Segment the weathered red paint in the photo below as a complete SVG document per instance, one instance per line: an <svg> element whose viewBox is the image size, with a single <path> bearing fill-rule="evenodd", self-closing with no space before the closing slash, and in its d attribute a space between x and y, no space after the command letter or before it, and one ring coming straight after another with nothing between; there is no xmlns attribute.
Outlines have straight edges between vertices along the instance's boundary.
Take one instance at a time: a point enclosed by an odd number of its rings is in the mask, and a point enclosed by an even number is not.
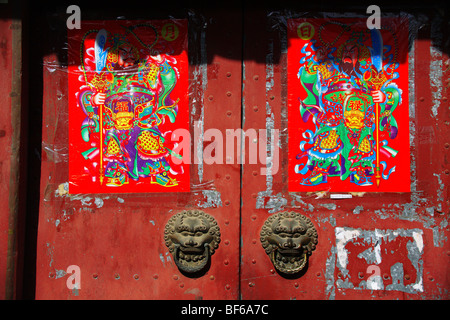
<svg viewBox="0 0 450 320"><path fill-rule="evenodd" d="M330 193L289 193L287 189L287 120L286 54L282 49L279 27L273 27L266 11L237 11L201 13L206 22L205 31L198 29L189 46L195 62L190 67L191 134L194 138L194 123L199 122L205 131L210 128L219 129L226 138L226 129L266 129L272 125L280 131L280 169L273 177L262 175L260 170L267 164L249 164L247 158L242 166L236 162L240 155L235 152L230 164L191 164L191 192L183 194L146 194L64 195L64 183L68 181L67 79L55 39L51 38L43 45L48 52L55 51L44 58L42 162L40 216L37 249L36 299L357 299L449 299L448 269L450 249L448 239L449 185L449 105L448 98L450 67L448 53L437 54L431 49L436 33L445 39L449 36L441 24L433 33L428 22L420 28L410 66L414 69L410 119L412 176L412 193L352 194L352 199L338 200L330 199ZM191 278L181 274L173 262L163 239L164 226L172 215L183 210L199 208L215 217L221 229L221 243L212 258L211 267L203 277ZM277 273L261 246L259 234L266 217L284 210L296 211L310 218L318 231L319 242L308 263L307 271L300 277L288 278ZM10 227L11 159L12 127L9 109L0 120L0 164L3 191L0 196L0 299L13 291L11 278L6 261L14 257L7 249L8 239L16 231ZM2 107L11 106L11 20L0 20L0 71L1 77L0 100ZM81 288L68 289L66 282L69 278L68 268L72 265L80 266ZM369 289L362 287L374 274L382 279L383 289ZM373 252L380 249L382 262L370 264L362 257ZM422 290L411 292L397 290L400 279L405 286L417 283ZM391 240L382 239L379 244L366 240L377 234L394 236ZM355 232L355 237L349 241L338 242L343 232ZM412 245L422 249L414 258ZM403 274L393 270L401 262ZM65 21L59 21L60 31L64 31ZM338 265L341 257L346 261L346 266ZM200 147L208 145L200 136ZM208 198L208 191L212 194L218 198ZM193 158L198 150L193 145Z"/></svg>
<svg viewBox="0 0 450 320"><path fill-rule="evenodd" d="M411 193L353 194L351 199L332 200L329 193L288 193L287 188L287 151L286 84L285 80L286 68L285 52L280 52L278 28L272 28L272 32L259 32L260 29L271 30L272 22L266 20L269 27L264 29L250 21L265 21L266 12L254 12L245 25L246 34L244 88L243 96L245 115L245 128L269 128L268 118L273 119L273 127L280 130L280 170L271 180L259 174L261 165L244 164L243 169L243 190L253 190L243 193L242 222L242 242L241 289L243 299L449 299L448 264L449 259L448 228L448 129L448 86L442 88L437 98L440 103L437 116L432 116L433 98L430 77L437 77L440 70L429 70L434 60L443 68L442 81L448 78L448 57L445 53L441 56L430 56L431 40L422 40L433 38L429 26L423 28L414 44L414 89L413 99L415 116L410 115L413 143L411 151L413 188ZM276 272L260 243L258 235L266 218L272 214L284 210L292 210L310 217L319 233L319 242L309 261L306 273L298 278L283 277ZM371 265L360 256L366 249L373 250L378 245L359 238L345 243L344 247L338 246L338 233L343 230L349 232L385 232L391 234L404 233L391 241L380 240L382 263ZM359 288L372 275L380 275L384 289L372 290ZM423 240L423 250L414 268L412 255L407 248L416 242L420 249ZM419 281L424 291L398 290L398 280L405 286ZM348 251L346 268L340 268L337 261L344 250ZM417 269L422 268L422 279L417 278ZM402 264L403 274L397 272L398 263ZM273 61L273 66L268 66L265 62ZM250 56L260 62L249 61Z"/></svg>
<svg viewBox="0 0 450 320"><path fill-rule="evenodd" d="M65 154L68 142L67 113L67 75L61 67L56 55L47 55L44 62L44 92L43 145L40 218L37 250L36 299L239 299L239 241L240 171L237 162L238 154L234 154L233 164L191 165L191 192L184 193L84 195L59 195L58 188L67 181L67 159ZM194 124L202 125L205 132L209 127L219 129L225 135L226 129L240 127L240 113L241 63L225 56L213 55L217 51L225 51L232 57L239 56L241 51L241 26L238 22L231 25L225 41L219 37L222 25L231 15L236 22L241 20L241 12L229 12L228 16L215 13L210 16L212 23L207 28L203 39L201 29L197 30L199 38L188 46L196 64L189 65L191 117L191 136L194 141ZM183 210L200 208L218 221L221 232L221 243L212 257L211 267L203 277L191 278L179 272L164 242L164 227L171 216ZM66 285L67 278L66 269L71 265L79 266L81 273L81 288L69 290ZM207 192L216 192L217 199L207 199ZM193 148L192 159L197 156L197 149ZM198 142L203 150L203 136ZM64 99L54 99L58 95Z"/></svg>

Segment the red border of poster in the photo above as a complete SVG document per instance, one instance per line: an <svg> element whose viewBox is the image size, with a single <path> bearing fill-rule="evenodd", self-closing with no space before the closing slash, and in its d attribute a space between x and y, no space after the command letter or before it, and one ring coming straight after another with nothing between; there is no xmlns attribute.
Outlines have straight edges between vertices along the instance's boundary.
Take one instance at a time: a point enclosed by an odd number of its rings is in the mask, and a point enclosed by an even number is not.
<svg viewBox="0 0 450 320"><path fill-rule="evenodd" d="M174 20L132 21L125 20L107 21L83 21L80 29L68 30L69 130L69 193L135 193L158 192L186 192L190 190L190 179L188 155L176 153L177 141L173 141L172 133L179 128L189 132L188 59L187 20ZM146 94L139 97L145 99L154 97L155 102L159 95L168 94L168 90L164 91L169 85L161 82L162 74L168 68L176 77L176 82L170 90L171 106L154 102L152 113L141 113L139 119L135 109L126 110L125 115L135 113L133 126L128 130L119 130L119 114L116 109L111 113L114 123L108 130L106 117L102 120L103 128L103 180L100 184L100 137L100 130L96 130L94 125L83 127L86 123L99 125L99 107L92 112L89 106L94 93L81 102L80 95L97 72L98 62L108 80L113 75L118 79L120 74L111 68L106 68L105 63L110 63L115 57L110 54L114 50L122 50L120 46L125 43L130 49L129 54L134 53L143 67L127 78L140 85L146 79L150 81L152 66L157 66L155 88L149 89L149 81L144 85L132 87L128 93L116 81L114 89L119 88L132 102L134 92L140 90ZM162 157L143 160L161 167L154 169L149 166L147 172L160 172L144 175L141 170L134 178L124 172L128 170L138 172L131 163L138 153L138 149L155 147L151 143L161 144L156 152L166 155L163 162ZM115 152L119 149L128 158L128 162L124 161L122 180L104 177L108 165L114 164L114 159L109 162L106 152ZM146 132L146 140L140 136L132 142L127 137L139 121L140 126L148 125L150 131ZM104 30L106 41L97 55L99 30ZM159 113L163 108L164 115L159 114L158 125L151 127L149 119L155 116L157 107ZM116 144L108 149L107 137L116 130ZM172 154L176 155L179 161L173 161ZM103 66L99 56L103 52ZM111 90L107 96L117 93ZM173 113L169 121L168 113ZM80 55L84 58L82 65ZM152 156L148 150L143 150ZM142 161L142 157L135 161Z"/></svg>

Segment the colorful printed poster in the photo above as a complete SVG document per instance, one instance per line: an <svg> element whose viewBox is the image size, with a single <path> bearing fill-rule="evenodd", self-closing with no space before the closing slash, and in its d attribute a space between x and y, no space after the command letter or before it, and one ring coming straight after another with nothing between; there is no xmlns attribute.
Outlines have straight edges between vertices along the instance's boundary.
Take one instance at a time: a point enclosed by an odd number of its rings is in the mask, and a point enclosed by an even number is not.
<svg viewBox="0 0 450 320"><path fill-rule="evenodd" d="M190 191L189 163L175 150L176 142L171 138L175 129L189 130L187 20L130 21L118 20L114 21L83 21L80 29L68 30L69 127L69 190L70 194L85 193L120 193L175 192Z"/></svg>
<svg viewBox="0 0 450 320"><path fill-rule="evenodd" d="M408 20L388 18L381 20L381 29L367 29L366 19L348 18L306 19L288 19L288 119L289 141L289 191L374 192L410 192L409 110L408 103Z"/></svg>

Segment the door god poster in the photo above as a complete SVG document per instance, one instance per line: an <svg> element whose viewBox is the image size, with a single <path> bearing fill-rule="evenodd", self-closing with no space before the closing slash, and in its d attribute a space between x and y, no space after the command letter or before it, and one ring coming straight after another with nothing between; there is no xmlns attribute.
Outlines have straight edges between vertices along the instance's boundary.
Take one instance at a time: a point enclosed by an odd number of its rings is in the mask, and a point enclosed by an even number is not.
<svg viewBox="0 0 450 320"><path fill-rule="evenodd" d="M289 191L374 192L410 192L409 112L408 95L408 21L404 19L385 18L381 20L381 29L367 29L366 19L348 18L306 19L288 19L288 119L289 141Z"/></svg>
<svg viewBox="0 0 450 320"><path fill-rule="evenodd" d="M187 31L187 20L130 21L119 20L115 21L83 21L81 29L68 30L69 123L69 190L70 194L83 193L129 193L152 192L176 192L189 191L189 164L183 161L183 154L178 154L172 136L175 129L189 129Z"/></svg>

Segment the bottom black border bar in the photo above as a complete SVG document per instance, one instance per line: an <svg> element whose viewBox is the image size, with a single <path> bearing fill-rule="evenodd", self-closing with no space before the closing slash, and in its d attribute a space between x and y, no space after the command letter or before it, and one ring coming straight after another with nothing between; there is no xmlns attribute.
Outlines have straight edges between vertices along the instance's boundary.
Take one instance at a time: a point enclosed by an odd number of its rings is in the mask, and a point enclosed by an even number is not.
<svg viewBox="0 0 450 320"><path fill-rule="evenodd" d="M299 300L266 300L262 301L236 300L225 301L221 300L179 300L119 301L104 300L66 301L55 300L41 301L27 300L19 301L0 301L4 313L9 307L16 317L23 312L36 314L40 312L46 314L55 307L62 311L69 316L74 315L83 316L88 315L104 318L110 316L116 318L123 315L126 319L132 317L137 317L145 319L231 319L275 319L294 318L303 319L307 316L327 315L354 318L354 316L372 317L387 319L397 317L418 316L418 312L428 310L437 316L439 311L448 311L448 300L349 300L341 301ZM26 304L31 304L27 309Z"/></svg>

